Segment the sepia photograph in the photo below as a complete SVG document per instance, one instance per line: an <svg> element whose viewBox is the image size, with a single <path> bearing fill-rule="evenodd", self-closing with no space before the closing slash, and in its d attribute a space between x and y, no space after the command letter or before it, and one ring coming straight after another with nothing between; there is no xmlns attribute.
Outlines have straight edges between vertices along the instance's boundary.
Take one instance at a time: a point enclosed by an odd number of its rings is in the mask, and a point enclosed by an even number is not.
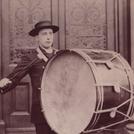
<svg viewBox="0 0 134 134"><path fill-rule="evenodd" d="M0 134L134 134L134 0L0 0Z"/></svg>

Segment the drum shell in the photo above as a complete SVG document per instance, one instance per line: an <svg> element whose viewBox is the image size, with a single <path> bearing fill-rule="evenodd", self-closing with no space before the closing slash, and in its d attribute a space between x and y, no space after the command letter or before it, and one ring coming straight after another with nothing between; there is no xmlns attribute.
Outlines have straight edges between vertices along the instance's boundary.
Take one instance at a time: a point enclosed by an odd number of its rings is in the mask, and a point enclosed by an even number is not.
<svg viewBox="0 0 134 134"><path fill-rule="evenodd" d="M96 51L92 53L90 50L83 50L93 61L94 66L96 69L94 70L96 70L94 74L97 79L97 90L96 90L98 93L98 90L102 92L102 98L98 96L97 99L98 102L98 98L101 98L103 102L102 106L98 110L100 113L98 112L97 114L95 113L91 121L86 129L86 130L91 129L95 129L107 126L113 126L110 124L116 124L117 122L125 120L127 118L123 115L132 116L133 110L133 102L132 100L122 106L118 108L118 111L123 113L124 115L119 114L116 110L115 112L115 116L114 117L110 117L112 110L108 112L101 113L101 111L102 110L112 109L119 106L120 105L131 98L132 98L133 94L132 95L133 90L132 87L134 84L132 76L133 73L129 65L123 57L117 53L110 51ZM95 117L98 118L96 121L95 125L92 124L93 121L94 123ZM122 87L124 87L130 91L128 92L121 88ZM119 127L119 124L118 124L113 127L110 128L114 128ZM118 93L115 88L119 88L120 90Z"/></svg>

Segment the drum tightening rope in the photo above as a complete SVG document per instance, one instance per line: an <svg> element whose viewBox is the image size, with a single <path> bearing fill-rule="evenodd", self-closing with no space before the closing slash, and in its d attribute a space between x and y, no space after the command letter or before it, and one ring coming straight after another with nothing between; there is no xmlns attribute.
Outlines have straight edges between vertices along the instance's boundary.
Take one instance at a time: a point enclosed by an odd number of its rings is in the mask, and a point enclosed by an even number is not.
<svg viewBox="0 0 134 134"><path fill-rule="evenodd" d="M106 130L108 130L106 129L116 125L120 124L129 120L130 119L126 119L121 121L108 125L107 126L96 129L88 130L82 132L86 134L87 133L98 131Z"/></svg>
<svg viewBox="0 0 134 134"><path fill-rule="evenodd" d="M122 106L131 101L134 99L134 97L131 97L131 98L127 100L123 103L122 102L119 106L109 109L102 110L96 111L95 112L95 113L99 113L112 112L113 111L118 113L126 117L127 118L123 120L112 124L108 125L107 126L96 129L88 130L82 132L84 133L88 133L98 131L107 130L107 128L120 124L129 120L132 120L132 117L128 116L125 114L119 111L118 108L122 107ZM134 93L128 90L127 88L120 86L121 88L128 92L132 94L134 94Z"/></svg>
<svg viewBox="0 0 134 134"><path fill-rule="evenodd" d="M127 103L131 101L133 101L134 97L131 98L122 103L116 107L102 110L96 111L94 112L97 113L103 113L113 111L117 111L117 109L121 107ZM128 90L127 88L120 86L120 87L130 93L134 94L134 93ZM123 112L122 114L124 115ZM128 115L127 117L129 117ZM121 112L120 111L120 113L121 113Z"/></svg>
<svg viewBox="0 0 134 134"><path fill-rule="evenodd" d="M112 124L108 125L107 126L96 129L88 130L82 132L85 133L86 133L98 131L107 130L107 128L120 124L129 120L132 120L132 117L128 116L125 114L119 111L118 108L122 107L122 106L131 101L134 99L134 97L131 97L131 98L122 103L118 106L110 109L101 110L97 111L94 112L97 113L103 113L113 111L118 113L126 117L127 118L123 120ZM129 91L127 88L120 86L121 88L128 92L132 94L134 94L134 92Z"/></svg>
<svg viewBox="0 0 134 134"><path fill-rule="evenodd" d="M107 126L96 129L92 129L83 131L83 133L86 133L98 131L106 130L110 127L114 126L118 124L120 124L129 120L132 120L132 115L131 113L130 115L130 110L132 114L132 108L131 105L133 105L134 96L133 87L132 81L129 77L130 86L131 90L129 92L129 89L120 86L120 89L124 89L126 91L130 93L131 97L131 98L122 103L116 107L110 109L100 110L98 109L101 109L103 104L104 97L101 93L101 92L100 90L99 99L99 103L96 107L95 114L98 113L97 119L98 119L99 115L100 115L99 113L103 113L110 112L111 114L114 113L113 115L115 115L110 117L113 118L114 118L116 114L117 113L118 113L124 116L124 119L118 122L108 125ZM124 61L121 57L120 54L116 53L114 53L113 57L109 58L111 59L105 60L100 61L92 59L92 60L88 57L90 56L83 55L83 56L87 63L91 66L90 62L91 63L101 63L106 64L111 70L114 67L116 67L120 69L121 70L125 71L128 76L131 74L131 68L128 67L127 63L122 63L122 59ZM129 110L128 110L127 114L125 114L122 112L118 110L121 107L125 105L130 102ZM123 64L120 66L113 64L112 66L111 62L115 60L118 56L119 57L119 61ZM97 83L97 87L99 87L103 88L103 85ZM98 77L100 77L96 74L98 73L95 73ZM120 93L120 90L118 90L115 92L119 91ZM97 122L96 120L93 122ZM91 65L94 66L94 65L95 64ZM97 71L96 69L95 71Z"/></svg>

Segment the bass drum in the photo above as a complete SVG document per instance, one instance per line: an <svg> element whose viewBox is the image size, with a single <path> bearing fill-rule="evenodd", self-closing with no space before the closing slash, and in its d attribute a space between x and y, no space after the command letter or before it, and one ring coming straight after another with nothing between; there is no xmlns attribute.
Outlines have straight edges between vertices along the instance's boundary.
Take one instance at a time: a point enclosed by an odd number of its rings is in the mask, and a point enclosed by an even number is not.
<svg viewBox="0 0 134 134"><path fill-rule="evenodd" d="M126 61L121 55L115 52L102 50L84 49L83 50L77 49L72 49L70 50L62 50L57 53L48 63L44 72L42 79L42 87L41 94L42 110L47 121L50 126L56 133L61 134L72 134L87 133L99 130L108 128L124 122L130 120L133 114L134 109L134 105L133 101L134 97L133 91L134 83L134 76L132 70Z"/></svg>

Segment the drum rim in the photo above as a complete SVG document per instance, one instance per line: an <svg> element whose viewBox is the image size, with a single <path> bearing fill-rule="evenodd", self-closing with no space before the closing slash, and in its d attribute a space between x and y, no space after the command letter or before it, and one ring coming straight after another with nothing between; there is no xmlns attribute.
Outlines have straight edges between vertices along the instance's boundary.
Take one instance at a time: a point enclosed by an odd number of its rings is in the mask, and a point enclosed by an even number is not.
<svg viewBox="0 0 134 134"><path fill-rule="evenodd" d="M93 75L95 82L96 83L97 83L97 79L95 73L96 75L96 66L93 62L89 62L87 63L86 60L86 59L83 55L87 56L87 54L86 54L82 51L77 52L79 51L77 50L71 49L69 50L61 50L55 55L51 58L46 66L46 69L44 70L44 74L46 74L51 63L58 55L60 55L65 52L74 52L74 53L79 55L82 59L85 59L83 60L89 65L87 66L90 66L92 73L93 71ZM96 120L92 123L90 124L93 126L95 126L96 123L98 118L99 118L99 114L97 115L96 116ZM42 101L41 102L41 106L43 110L44 111L43 107L42 104L43 106ZM93 60L88 56L88 59L91 61ZM95 107L94 111L96 111L96 105L95 103ZM41 83L41 87L43 87L43 83ZM94 118L93 115L90 120L91 122L92 118ZM89 126L89 122L86 127L84 128L87 129L85 128ZM41 100L42 100L42 94L41 92ZM46 119L49 124L47 117ZM45 115L43 112L44 117ZM41 90L42 93L43 91ZM101 106L102 108L102 103ZM45 86L45 83L44 84ZM93 114L94 116L94 113Z"/></svg>
<svg viewBox="0 0 134 134"><path fill-rule="evenodd" d="M132 83L134 83L131 79L132 78L128 77L128 80L130 88L130 92L131 92L130 96L132 100L128 103L130 103L129 106L127 113L127 116L131 117L134 112L134 103L132 98L134 97L133 93L132 89L133 91L133 87ZM120 55L118 57L125 70L127 76L133 76L131 74L133 73L131 68L130 67L130 66L126 60ZM132 111L133 109L133 113Z"/></svg>

